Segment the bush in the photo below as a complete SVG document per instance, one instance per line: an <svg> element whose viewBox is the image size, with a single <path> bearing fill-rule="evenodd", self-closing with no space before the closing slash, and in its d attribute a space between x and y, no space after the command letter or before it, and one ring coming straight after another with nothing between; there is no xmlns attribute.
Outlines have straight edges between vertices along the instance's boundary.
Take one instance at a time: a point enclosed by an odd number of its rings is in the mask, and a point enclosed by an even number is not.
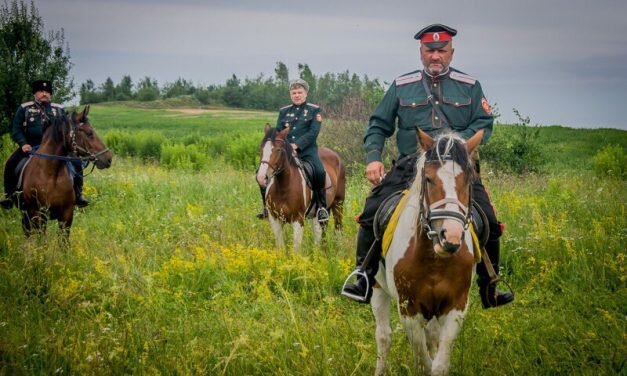
<svg viewBox="0 0 627 376"><path fill-rule="evenodd" d="M178 144L168 144L162 145L161 149L160 164L165 167L173 169L179 169L200 170L206 166L208 159L207 155L203 152L195 145L185 145L176 143Z"/></svg>
<svg viewBox="0 0 627 376"><path fill-rule="evenodd" d="M621 145L607 145L599 151L593 158L593 164L594 172L598 175L616 176L621 177L625 176L625 167L627 163L627 156Z"/></svg>
<svg viewBox="0 0 627 376"><path fill-rule="evenodd" d="M225 161L237 168L244 169L256 169L258 162L259 149L258 146L262 136L261 134L239 134L234 136L226 146L226 149L224 155Z"/></svg>
<svg viewBox="0 0 627 376"><path fill-rule="evenodd" d="M150 159L159 160L161 152L161 146L166 142L166 138L161 132L147 131L142 131L134 134L124 131L113 130L107 133L105 137L105 142L109 148L113 150L115 154L123 156L135 156L144 159Z"/></svg>
<svg viewBox="0 0 627 376"><path fill-rule="evenodd" d="M482 146L480 150L482 159L486 160L494 168L503 172L508 172L518 174L538 171L544 161L542 145L539 140L540 128L536 126L534 127L529 126L530 121L529 117L523 118L515 108L514 113L519 117L520 123L508 126L506 125L496 124L492 136L487 144Z"/></svg>

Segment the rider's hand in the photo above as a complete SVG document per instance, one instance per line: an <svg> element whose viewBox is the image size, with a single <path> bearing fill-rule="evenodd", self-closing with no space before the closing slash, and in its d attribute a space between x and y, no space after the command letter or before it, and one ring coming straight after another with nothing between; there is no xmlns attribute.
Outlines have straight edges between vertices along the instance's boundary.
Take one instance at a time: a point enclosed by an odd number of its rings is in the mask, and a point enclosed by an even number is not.
<svg viewBox="0 0 627 376"><path fill-rule="evenodd" d="M22 146L21 149L24 153L28 153L32 150L32 146L30 144L26 144Z"/></svg>
<svg viewBox="0 0 627 376"><path fill-rule="evenodd" d="M366 175L369 181L374 185L378 185L382 181L385 174L384 164L379 161L373 161L368 164L366 170Z"/></svg>
<svg viewBox="0 0 627 376"><path fill-rule="evenodd" d="M293 151L296 152L298 148L298 147L299 146L294 143L289 144L291 145Z"/></svg>

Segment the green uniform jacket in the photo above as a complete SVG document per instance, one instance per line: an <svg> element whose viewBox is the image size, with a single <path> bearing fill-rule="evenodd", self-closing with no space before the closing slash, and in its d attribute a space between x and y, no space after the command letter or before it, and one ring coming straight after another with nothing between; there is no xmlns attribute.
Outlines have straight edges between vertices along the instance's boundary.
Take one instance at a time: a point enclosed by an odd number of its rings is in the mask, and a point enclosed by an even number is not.
<svg viewBox="0 0 627 376"><path fill-rule="evenodd" d="M298 146L297 152L300 157L307 156L317 156L317 138L321 128L321 118L319 106L308 103L304 103L300 106L292 105L286 106L280 109L276 127L279 131L285 129L289 124L290 128L288 136L288 141Z"/></svg>
<svg viewBox="0 0 627 376"><path fill-rule="evenodd" d="M11 132L11 138L21 147L26 144L34 146L40 144L41 142L45 126L50 124L53 117L64 115L64 111L63 106L55 103L48 103L44 105L34 101L24 103L18 107L13 120Z"/></svg>
<svg viewBox="0 0 627 376"><path fill-rule="evenodd" d="M401 157L417 152L417 127L433 137L442 131L453 130L463 138L468 139L478 131L484 128L483 144L487 141L491 134L493 126L493 118L490 107L483 93L480 83L474 78L450 67L448 72L435 78L433 78L421 71L415 71L398 77L390 87L371 117L364 139L364 147L367 154L367 162L380 161L385 139L393 135L397 127L397 144ZM434 102L446 116L449 122L450 128L445 126L429 102L422 80L426 80L434 97Z"/></svg>

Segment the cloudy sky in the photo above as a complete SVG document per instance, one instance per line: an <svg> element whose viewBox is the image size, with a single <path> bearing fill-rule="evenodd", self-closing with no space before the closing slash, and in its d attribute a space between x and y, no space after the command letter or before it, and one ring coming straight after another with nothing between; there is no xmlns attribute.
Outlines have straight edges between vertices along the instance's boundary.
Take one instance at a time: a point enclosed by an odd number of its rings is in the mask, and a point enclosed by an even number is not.
<svg viewBox="0 0 627 376"><path fill-rule="evenodd" d="M319 1L203 0L34 0L47 30L64 29L74 65L72 71L77 86L91 78L98 85L110 76L116 83L126 74L136 82L147 75L161 84L183 77L197 85L222 84L234 73L241 78L273 75L276 61L288 64L292 78L297 75L297 63L307 63L315 74L346 71L390 82L397 76L420 68L418 44L412 37L418 29L432 23L443 23L458 29L452 66L478 78L490 102L496 104L505 121L517 120L511 108L516 108L534 124L580 127L610 127L627 129L627 0L459 0L323 0Z"/></svg>

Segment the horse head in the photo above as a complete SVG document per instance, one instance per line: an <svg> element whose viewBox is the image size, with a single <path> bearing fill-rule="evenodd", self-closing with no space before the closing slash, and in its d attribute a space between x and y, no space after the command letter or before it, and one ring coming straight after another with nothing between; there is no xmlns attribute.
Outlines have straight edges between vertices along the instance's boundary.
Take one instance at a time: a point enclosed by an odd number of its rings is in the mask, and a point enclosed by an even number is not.
<svg viewBox="0 0 627 376"><path fill-rule="evenodd" d="M69 117L72 126L70 134L71 140L71 150L77 156L93 162L98 169L102 169L110 167L112 162L112 153L107 147L95 131L88 118L89 106L85 106L82 112L73 112Z"/></svg>
<svg viewBox="0 0 627 376"><path fill-rule="evenodd" d="M423 154L420 162L422 166L420 198L421 205L420 220L423 230L432 241L435 253L441 257L448 257L454 254L462 247L465 232L469 225L470 217L472 182L476 177L473 160L470 155L480 143L483 136L483 131L478 132L466 142L459 137L452 134L444 134L434 139L419 129L419 139Z"/></svg>
<svg viewBox="0 0 627 376"><path fill-rule="evenodd" d="M294 159L292 154L292 150L287 138L290 129L288 127L281 131L279 131L266 122L264 129L265 134L259 146L260 154L260 165L256 177L257 181L261 187L265 187L273 177L279 175L286 168L288 163L293 163Z"/></svg>

